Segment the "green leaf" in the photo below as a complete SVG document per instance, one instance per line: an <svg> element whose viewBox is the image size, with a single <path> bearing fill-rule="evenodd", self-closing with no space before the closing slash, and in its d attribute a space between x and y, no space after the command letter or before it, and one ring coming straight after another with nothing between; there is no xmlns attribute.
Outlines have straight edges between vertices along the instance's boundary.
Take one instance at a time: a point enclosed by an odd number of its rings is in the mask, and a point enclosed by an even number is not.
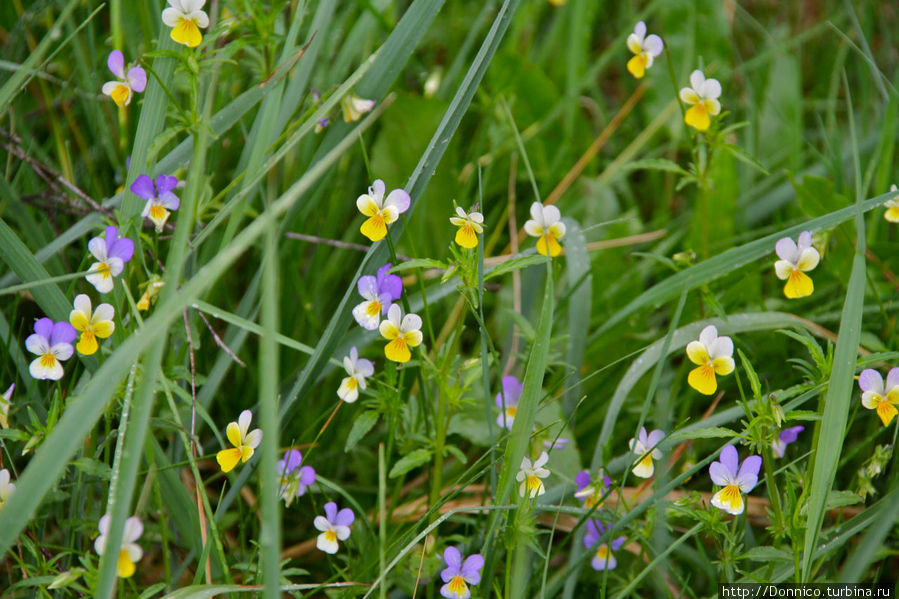
<svg viewBox="0 0 899 599"><path fill-rule="evenodd" d="M750 383L754 398L761 396L761 387L759 378L750 361L742 350L737 349L744 370Z"/></svg>
<svg viewBox="0 0 899 599"><path fill-rule="evenodd" d="M666 440L666 446L668 446L688 440L714 438L727 438L729 439L740 436L738 432L724 427L709 427L705 428L698 428L678 431L670 435Z"/></svg>
<svg viewBox="0 0 899 599"><path fill-rule="evenodd" d="M344 451L348 452L353 449L358 442L374 427L378 420L380 415L376 410L367 410L362 412L357 416L347 437Z"/></svg>
<svg viewBox="0 0 899 599"><path fill-rule="evenodd" d="M403 262L394 266L389 271L394 274L419 268L433 268L443 270L447 269L448 265L442 261L426 258L419 259L414 259Z"/></svg>
<svg viewBox="0 0 899 599"><path fill-rule="evenodd" d="M511 272L546 262L552 259L535 253L530 255L514 257L494 267L486 272L484 276L484 280L488 280L492 278L498 277Z"/></svg>
<svg viewBox="0 0 899 599"><path fill-rule="evenodd" d="M109 480L111 473L111 469L109 465L92 458L86 456L77 459L72 462L72 465L79 470L90 476L95 476L104 480Z"/></svg>
<svg viewBox="0 0 899 599"><path fill-rule="evenodd" d="M741 558L761 562L768 562L779 561L790 562L793 558L792 553L784 549L767 546L757 546L749 549Z"/></svg>
<svg viewBox="0 0 899 599"><path fill-rule="evenodd" d="M389 478L395 478L429 462L431 459L432 451L428 449L419 448L406 455L396 462L389 472Z"/></svg>
<svg viewBox="0 0 899 599"><path fill-rule="evenodd" d="M630 162L622 166L622 170L653 170L670 172L686 176L691 174L678 164L668 159L655 158Z"/></svg>

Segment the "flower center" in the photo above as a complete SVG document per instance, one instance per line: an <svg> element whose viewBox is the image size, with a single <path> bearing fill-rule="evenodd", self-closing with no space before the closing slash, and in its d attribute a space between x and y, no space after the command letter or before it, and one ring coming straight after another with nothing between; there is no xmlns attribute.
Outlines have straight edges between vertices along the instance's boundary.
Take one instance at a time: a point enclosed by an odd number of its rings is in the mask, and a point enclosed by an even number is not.
<svg viewBox="0 0 899 599"><path fill-rule="evenodd" d="M111 277L111 269L109 265L105 262L101 262L97 268L99 274L105 279Z"/></svg>
<svg viewBox="0 0 899 599"><path fill-rule="evenodd" d="M355 378L356 377L348 377L346 384L347 387L351 390L356 389L358 382Z"/></svg>
<svg viewBox="0 0 899 599"><path fill-rule="evenodd" d="M527 482L527 486L529 490L535 490L539 489L541 485L541 481L539 477L533 474L529 474L526 478Z"/></svg>
<svg viewBox="0 0 899 599"><path fill-rule="evenodd" d="M160 220L164 217L165 213L165 208L157 204L151 206L149 213L150 218L154 220Z"/></svg>
<svg viewBox="0 0 899 599"><path fill-rule="evenodd" d="M44 368L52 368L56 363L56 357L51 353L46 353L41 356L40 361L40 365Z"/></svg>
<svg viewBox="0 0 899 599"><path fill-rule="evenodd" d="M598 548L596 553L596 557L602 560L607 560L610 553L608 545L604 544Z"/></svg>
<svg viewBox="0 0 899 599"><path fill-rule="evenodd" d="M325 538L330 542L334 542L337 540L337 536L336 531L332 530L329 530L324 533L325 534Z"/></svg>
<svg viewBox="0 0 899 599"><path fill-rule="evenodd" d="M111 97L116 104L121 107L126 105L128 102L130 94L130 88L123 84L119 84L112 90Z"/></svg>
<svg viewBox="0 0 899 599"><path fill-rule="evenodd" d="M366 310L367 315L372 317L377 315L381 312L382 308L381 304L378 301L374 300L369 302Z"/></svg>
<svg viewBox="0 0 899 599"><path fill-rule="evenodd" d="M510 418L514 419L517 413L517 406L508 406L506 409L506 415Z"/></svg>
<svg viewBox="0 0 899 599"><path fill-rule="evenodd" d="M467 589L467 585L464 579L461 575L458 575L453 577L449 583L449 591L458 595L462 595L466 593Z"/></svg>
<svg viewBox="0 0 899 599"><path fill-rule="evenodd" d="M733 507L734 508L741 503L740 492L739 487L735 485L727 485L723 491L721 497L722 502Z"/></svg>

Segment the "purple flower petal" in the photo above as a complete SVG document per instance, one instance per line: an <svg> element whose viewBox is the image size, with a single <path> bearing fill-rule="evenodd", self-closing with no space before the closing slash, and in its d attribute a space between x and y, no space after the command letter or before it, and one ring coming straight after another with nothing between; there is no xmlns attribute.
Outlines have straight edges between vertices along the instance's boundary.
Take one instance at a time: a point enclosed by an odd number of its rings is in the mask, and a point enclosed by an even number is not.
<svg viewBox="0 0 899 599"><path fill-rule="evenodd" d="M503 394L504 396L506 406L514 406L518 404L519 398L522 392L523 386L515 376L505 376L502 380L503 393L496 396L496 403L498 407L502 408L503 404Z"/></svg>
<svg viewBox="0 0 899 599"><path fill-rule="evenodd" d="M123 263L130 261L133 256L134 250L134 246L133 241L125 237L123 237L116 240L115 243L108 247L108 257L116 257L122 260Z"/></svg>
<svg viewBox="0 0 899 599"><path fill-rule="evenodd" d="M299 472L299 481L301 485L308 486L314 484L316 479L316 473L314 469L310 466L303 466Z"/></svg>
<svg viewBox="0 0 899 599"><path fill-rule="evenodd" d="M131 84L132 90L139 93L145 91L147 79L145 70L139 66L135 66L128 70L127 74L127 78Z"/></svg>
<svg viewBox="0 0 899 599"><path fill-rule="evenodd" d="M873 369L864 369L859 376L859 385L862 390L875 392L881 394L884 392L883 381L882 377L879 372Z"/></svg>
<svg viewBox="0 0 899 599"><path fill-rule="evenodd" d="M659 429L651 431L647 437L648 444L646 445L647 449L653 448L659 444L665 435L663 431Z"/></svg>
<svg viewBox="0 0 899 599"><path fill-rule="evenodd" d="M363 298L368 299L376 297L378 293L377 280L375 276L369 275L361 276L357 284L357 288L359 293Z"/></svg>
<svg viewBox="0 0 899 599"><path fill-rule="evenodd" d="M744 485L749 486L749 489L744 489L747 493L757 483L758 475L762 464L762 460L760 456L753 455L747 457L743 462L737 475L737 479L743 489Z"/></svg>
<svg viewBox="0 0 899 599"><path fill-rule="evenodd" d="M804 426L797 426L785 429L779 434L779 440L786 444L792 443L796 441L799 434L804 430Z"/></svg>
<svg viewBox="0 0 899 599"><path fill-rule="evenodd" d="M385 201L386 205L394 205L399 213L404 213L410 207L411 199L408 193L402 189L395 189L388 195Z"/></svg>
<svg viewBox="0 0 899 599"><path fill-rule="evenodd" d="M164 191L166 192L161 192L158 198L159 204L164 208L170 210L177 210L180 205L180 200L175 194L170 191Z"/></svg>
<svg viewBox="0 0 899 599"><path fill-rule="evenodd" d="M158 195L161 196L165 193L173 190L177 186L178 180L175 176L162 175L158 175L156 179L156 184Z"/></svg>
<svg viewBox="0 0 899 599"><path fill-rule="evenodd" d="M400 276L393 274L388 274L391 264L386 264L377 271L377 277L378 289L382 295L389 295L390 302L399 300L402 293L402 280Z"/></svg>
<svg viewBox="0 0 899 599"><path fill-rule="evenodd" d="M290 449L284 455L284 459L282 460L286 465L285 473L289 474L296 470L300 466L302 459L302 454L298 450Z"/></svg>
<svg viewBox="0 0 899 599"><path fill-rule="evenodd" d="M77 336L77 332L69 322L61 321L55 323L53 326L50 338L50 345L52 346L61 343L71 344Z"/></svg>
<svg viewBox="0 0 899 599"><path fill-rule="evenodd" d="M577 490L579 491L583 489L589 485L591 481L590 475L588 471L580 471L575 477L575 481L577 485Z"/></svg>
<svg viewBox="0 0 899 599"><path fill-rule="evenodd" d="M152 179L148 175L142 174L135 179L130 188L133 193L145 200L149 201L155 197L155 191Z"/></svg>
<svg viewBox="0 0 899 599"><path fill-rule="evenodd" d="M49 318L44 317L35 322L34 329L35 333L47 340L48 345L53 331L53 321Z"/></svg>
<svg viewBox="0 0 899 599"><path fill-rule="evenodd" d="M456 572L460 572L462 567L462 557L460 552L457 547L449 546L444 550L444 560L448 566ZM444 581L448 583L448 580Z"/></svg>
<svg viewBox="0 0 899 599"><path fill-rule="evenodd" d="M350 526L354 522L355 518L354 513L351 508L344 508L337 513L336 518L333 522L335 525L344 526Z"/></svg>
<svg viewBox="0 0 899 599"><path fill-rule="evenodd" d="M463 577L466 581L473 585L479 584L481 579L480 571L484 565L484 558L479 554L471 554L463 563L461 570Z"/></svg>
<svg viewBox="0 0 899 599"><path fill-rule="evenodd" d="M335 522L337 515L337 504L334 502L327 502L324 506L326 518L331 524L335 524Z"/></svg>
<svg viewBox="0 0 899 599"><path fill-rule="evenodd" d="M886 388L888 391L899 385L899 368L893 368L887 373L886 384Z"/></svg>
<svg viewBox="0 0 899 599"><path fill-rule="evenodd" d="M584 545L588 549L597 543L602 534L602 530L597 528L597 521L591 519L586 522L586 533L584 539Z"/></svg>
<svg viewBox="0 0 899 599"><path fill-rule="evenodd" d="M612 541L611 546L611 550L616 551L620 549L620 548L624 543L626 539L622 536L617 538Z"/></svg>
<svg viewBox="0 0 899 599"><path fill-rule="evenodd" d="M735 477L737 473L729 471L721 462L715 461L710 464L709 473L713 483L719 486L727 486Z"/></svg>
<svg viewBox="0 0 899 599"><path fill-rule="evenodd" d="M733 445L729 444L723 448L720 454L720 462L730 472L732 476L736 476L739 466L739 460L737 450Z"/></svg>
<svg viewBox="0 0 899 599"><path fill-rule="evenodd" d="M120 79L124 79L125 75L124 70L124 58L122 52L118 50L114 50L108 55L107 64L110 71Z"/></svg>

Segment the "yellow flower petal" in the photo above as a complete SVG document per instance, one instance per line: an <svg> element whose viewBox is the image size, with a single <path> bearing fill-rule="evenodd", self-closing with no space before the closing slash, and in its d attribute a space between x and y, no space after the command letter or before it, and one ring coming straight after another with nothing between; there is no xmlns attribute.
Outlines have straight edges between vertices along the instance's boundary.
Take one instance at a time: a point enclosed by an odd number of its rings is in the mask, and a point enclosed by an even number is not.
<svg viewBox="0 0 899 599"><path fill-rule="evenodd" d="M92 328L93 332L95 336L102 339L107 338L111 335L114 331L115 326L113 321L101 321L94 324Z"/></svg>
<svg viewBox="0 0 899 599"><path fill-rule="evenodd" d="M372 241L374 242L383 239L387 233L387 229L384 218L380 214L376 214L365 221L360 228L361 233Z"/></svg>
<svg viewBox="0 0 899 599"><path fill-rule="evenodd" d="M462 247L469 249L476 247L478 244L478 239L473 227L469 223L460 227L457 231L455 237L455 242Z"/></svg>
<svg viewBox="0 0 899 599"><path fill-rule="evenodd" d="M627 69L635 78L639 79L643 77L645 73L646 61L641 52L641 54L634 55L627 63Z"/></svg>
<svg viewBox="0 0 899 599"><path fill-rule="evenodd" d="M715 358L712 362L712 367L717 375L726 375L732 373L735 367L735 363L732 357L725 357L727 356Z"/></svg>
<svg viewBox="0 0 899 599"><path fill-rule="evenodd" d="M884 214L884 218L888 221L894 223L899 222L899 205L895 206L891 206Z"/></svg>
<svg viewBox="0 0 899 599"><path fill-rule="evenodd" d="M87 331L90 327L89 316L78 310L73 310L70 314L70 322L75 329L80 332Z"/></svg>
<svg viewBox="0 0 899 599"><path fill-rule="evenodd" d="M654 473L654 465L651 453L647 453L634 467L632 471L637 476L643 478L650 478Z"/></svg>
<svg viewBox="0 0 899 599"><path fill-rule="evenodd" d="M118 84L113 90L110 96L119 107L124 107L130 103L130 93L131 91L129 87L123 84Z"/></svg>
<svg viewBox="0 0 899 599"><path fill-rule="evenodd" d="M134 574L136 567L134 563L130 558L127 550L123 549L119 553L117 561L117 573L119 577L126 578L130 577Z"/></svg>
<svg viewBox="0 0 899 599"><path fill-rule="evenodd" d="M784 288L784 293L787 298L792 299L807 297L813 293L814 287L812 279L804 273L798 270L793 270Z"/></svg>
<svg viewBox="0 0 899 599"><path fill-rule="evenodd" d="M686 111L684 120L686 124L695 128L700 131L706 130L710 125L710 118L702 102L692 106Z"/></svg>
<svg viewBox="0 0 899 599"><path fill-rule="evenodd" d="M245 463L254 455L254 449L247 445L243 445L240 447L241 455L241 461Z"/></svg>
<svg viewBox="0 0 899 599"><path fill-rule="evenodd" d="M223 472L230 472L242 458L242 453L241 449L235 448L223 450L218 452L216 458Z"/></svg>
<svg viewBox="0 0 899 599"><path fill-rule="evenodd" d="M90 329L82 332L81 338L76 347L77 351L83 355L93 355L98 350L98 344L94 334Z"/></svg>
<svg viewBox="0 0 899 599"><path fill-rule="evenodd" d="M226 435L230 443L235 447L240 447L242 443L242 439L239 426L237 422L230 422L226 429Z"/></svg>
<svg viewBox="0 0 899 599"><path fill-rule="evenodd" d="M898 413L896 407L885 401L883 401L877 406L876 411L882 422L885 427L889 425L892 420Z"/></svg>
<svg viewBox="0 0 899 599"><path fill-rule="evenodd" d="M693 369L688 376L688 384L697 391L705 395L713 395L717 389L717 385L714 368L711 364L706 364Z"/></svg>
<svg viewBox="0 0 899 599"><path fill-rule="evenodd" d="M538 239L536 246L538 253L544 256L557 257L561 252L561 247L557 240L552 235L546 234L542 234Z"/></svg>
<svg viewBox="0 0 899 599"><path fill-rule="evenodd" d="M698 365L703 365L709 362L709 356L705 347L700 341L691 341L686 348L687 355L691 362Z"/></svg>
<svg viewBox="0 0 899 599"><path fill-rule="evenodd" d="M181 18L176 26L172 30L170 34L172 40L192 48L196 47L202 42L202 36L198 27L194 20Z"/></svg>
<svg viewBox="0 0 899 599"><path fill-rule="evenodd" d="M720 508L734 515L740 515L744 510L744 503L738 486L734 485L728 485L716 493L713 497L711 502L713 506Z"/></svg>
<svg viewBox="0 0 899 599"><path fill-rule="evenodd" d="M411 353L403 337L398 337L385 346L385 355L389 360L400 363L407 363L411 358Z"/></svg>

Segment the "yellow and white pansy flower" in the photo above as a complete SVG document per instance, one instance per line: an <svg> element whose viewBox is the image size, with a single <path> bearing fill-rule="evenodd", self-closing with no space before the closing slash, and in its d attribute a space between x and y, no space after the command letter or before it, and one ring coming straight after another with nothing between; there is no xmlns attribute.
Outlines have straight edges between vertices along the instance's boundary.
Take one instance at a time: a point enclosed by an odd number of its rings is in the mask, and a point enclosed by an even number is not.
<svg viewBox="0 0 899 599"><path fill-rule="evenodd" d="M11 384L9 388L0 397L0 430L9 428L9 412L11 405L11 400L12 394L15 388L15 384Z"/></svg>
<svg viewBox="0 0 899 599"><path fill-rule="evenodd" d="M357 121L365 114L371 111L376 104L376 100L365 99L358 96L351 92L341 98L340 103L344 121L348 123Z"/></svg>
<svg viewBox="0 0 899 599"><path fill-rule="evenodd" d="M564 237L566 230L565 224L561 222L561 215L559 209L554 205L545 206L541 203L535 201L530 208L531 219L525 222L524 228L528 235L538 238L536 248L541 255L555 257L559 255L562 249L558 241Z"/></svg>
<svg viewBox="0 0 899 599"><path fill-rule="evenodd" d="M859 376L859 385L863 392L861 399L864 408L875 410L886 428L898 413L896 407L899 403L899 368L892 368L888 373L886 380L886 386L880 373L873 369L864 369Z"/></svg>
<svg viewBox="0 0 899 599"><path fill-rule="evenodd" d="M407 363L411 358L410 349L422 344L423 336L421 332L422 320L418 315L411 313L403 316L401 307L397 303L393 303L388 311L387 319L380 323L379 330L382 336L390 342L384 348L385 355L389 360L400 363Z"/></svg>
<svg viewBox="0 0 899 599"><path fill-rule="evenodd" d="M728 375L734 370L735 364L732 357L733 351L733 343L730 337L724 336L718 337L716 326L710 325L702 329L698 341L691 341L686 348L687 355L692 363L699 365L688 374L688 384L700 393L707 395L713 395L717 389L716 375Z"/></svg>
<svg viewBox="0 0 899 599"><path fill-rule="evenodd" d="M90 298L84 294L78 294L74 301L74 308L71 312L69 321L75 329L81 334L80 339L76 346L77 351L83 355L92 355L98 350L97 338L104 339L109 337L116 329L113 320L115 313L113 306L107 303L102 303L93 312Z"/></svg>
<svg viewBox="0 0 899 599"><path fill-rule="evenodd" d="M516 476L516 480L521 483L519 487L519 494L522 498L526 496L532 498L536 497L545 493L545 487L542 479L546 478L550 475L550 471L542 467L547 463L549 458L547 452L543 451L539 457L532 464L529 458L525 455L522 459L520 470Z"/></svg>
<svg viewBox="0 0 899 599"><path fill-rule="evenodd" d="M356 203L358 209L365 216L369 217L362 225L360 229L363 235L372 241L379 241L387 235L387 226L398 220L400 214L408 210L411 203L411 199L408 193L402 189L394 189L385 197L386 187L384 182L378 178L369 188L367 193L358 197Z"/></svg>
<svg viewBox="0 0 899 599"><path fill-rule="evenodd" d="M16 489L16 485L10 481L10 472L6 469L2 469L0 472L0 509L2 509L4 505L15 490Z"/></svg>
<svg viewBox="0 0 899 599"><path fill-rule="evenodd" d="M775 262L775 273L778 278L787 281L784 288L784 293L787 298L794 299L809 296L814 292L813 280L805 273L812 270L818 265L820 258L818 251L812 246L812 237L810 232L804 231L798 236L798 244L788 237L782 238L776 243L775 250L777 255L780 259Z"/></svg>
<svg viewBox="0 0 899 599"><path fill-rule="evenodd" d="M169 7L162 11L162 20L165 25L172 28L170 36L174 41L192 48L197 47L202 41L202 35L200 30L209 27L209 17L202 9L206 0L167 0Z"/></svg>
<svg viewBox="0 0 899 599"><path fill-rule="evenodd" d="M637 476L641 478L649 478L653 476L654 472L654 464L653 460L661 459L663 453L656 447L664 436L664 432L658 428L647 434L646 427L641 427L638 437L630 440L629 445L630 450L639 458L631 471Z"/></svg>
<svg viewBox="0 0 899 599"><path fill-rule="evenodd" d="M899 197L895 197L883 203L887 209L884 215L885 220L894 223L899 222ZM889 191L894 192L899 191L899 187L895 184L892 184Z"/></svg>
<svg viewBox="0 0 899 599"><path fill-rule="evenodd" d="M655 57L659 56L664 48L664 44L659 36L654 34L646 36L646 27L645 22L641 21L636 24L633 32L627 37L627 47L635 55L627 62L627 69L635 78L639 79L643 77L646 70L652 66Z"/></svg>
<svg viewBox="0 0 899 599"><path fill-rule="evenodd" d="M456 212L457 216L450 217L450 221L454 226L458 227L455 237L455 242L463 248L471 249L478 245L478 235L483 233L483 226L484 218L481 213L473 210L467 214L462 207L456 206Z"/></svg>
<svg viewBox="0 0 899 599"><path fill-rule="evenodd" d="M132 516L126 520L122 541L117 558L117 573L119 577L126 578L131 577L136 570L136 564L143 556L142 548L135 543L141 536L143 532L143 525L139 518ZM100 556L105 554L111 518L111 514L106 514L99 520L98 529L100 534L95 541L94 546L96 551Z"/></svg>
<svg viewBox="0 0 899 599"><path fill-rule="evenodd" d="M338 389L337 394L340 399L348 403L353 403L358 399L360 390L365 390L367 385L366 378L372 376L374 372L374 367L371 361L358 357L358 350L354 345L350 351L349 355L343 358L344 367L348 376L343 379Z"/></svg>
<svg viewBox="0 0 899 599"><path fill-rule="evenodd" d="M722 109L718 100L722 92L720 83L714 78L706 79L701 70L694 70L690 77L690 87L685 87L680 90L679 96L682 101L690 106L685 114L684 122L700 131L707 130L710 125L710 116L718 115Z"/></svg>
<svg viewBox="0 0 899 599"><path fill-rule="evenodd" d="M251 410L243 410L240 415L238 421L229 423L226 430L226 435L233 448L225 449L218 452L216 458L223 472L229 472L240 462L246 463L253 455L255 449L261 442L263 434L261 429L249 430L252 418Z"/></svg>

